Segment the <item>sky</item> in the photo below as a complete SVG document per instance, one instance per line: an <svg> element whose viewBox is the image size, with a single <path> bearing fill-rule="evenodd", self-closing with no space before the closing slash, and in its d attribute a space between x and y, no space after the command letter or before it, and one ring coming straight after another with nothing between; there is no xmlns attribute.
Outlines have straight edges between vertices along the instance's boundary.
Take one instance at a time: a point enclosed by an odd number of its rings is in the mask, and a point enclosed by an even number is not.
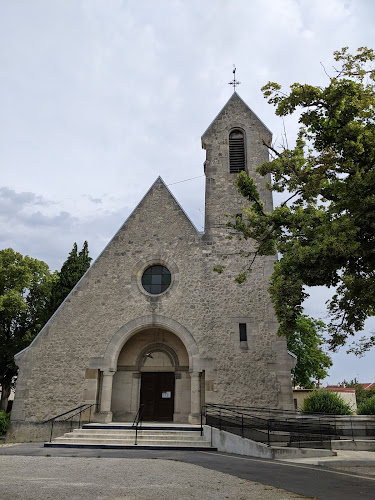
<svg viewBox="0 0 375 500"><path fill-rule="evenodd" d="M328 80L326 73L333 72L333 51L348 46L353 51L362 46L375 47L375 1L368 0L188 0L0 0L0 248L11 248L46 262L52 270L59 269L76 241L79 247L88 239L90 255L96 258L156 179L160 175L199 230L203 230L204 206L204 186L203 165L205 153L201 148L200 137L231 95L232 68L236 64L239 95L272 131L275 146L282 145L284 129L291 143L298 129L297 119L288 116L283 123L263 97L260 88L270 80L287 87L295 82L325 85ZM333 358L334 364L324 384L356 378L363 382L375 381L375 349L360 359L342 349ZM324 319L324 301L331 295L328 289L313 290L306 304L306 313ZM369 320L366 330L375 329L375 321Z"/></svg>

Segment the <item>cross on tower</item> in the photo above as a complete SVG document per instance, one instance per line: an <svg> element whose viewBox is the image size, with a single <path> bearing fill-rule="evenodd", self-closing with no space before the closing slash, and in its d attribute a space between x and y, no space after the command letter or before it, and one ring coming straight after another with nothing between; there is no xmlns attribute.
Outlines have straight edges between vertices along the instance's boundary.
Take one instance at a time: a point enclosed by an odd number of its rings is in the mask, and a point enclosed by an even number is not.
<svg viewBox="0 0 375 500"><path fill-rule="evenodd" d="M240 85L241 82L237 81L235 77L236 69L235 65L233 65L233 79L232 81L227 84L229 84L233 86L233 90L235 93L236 86Z"/></svg>

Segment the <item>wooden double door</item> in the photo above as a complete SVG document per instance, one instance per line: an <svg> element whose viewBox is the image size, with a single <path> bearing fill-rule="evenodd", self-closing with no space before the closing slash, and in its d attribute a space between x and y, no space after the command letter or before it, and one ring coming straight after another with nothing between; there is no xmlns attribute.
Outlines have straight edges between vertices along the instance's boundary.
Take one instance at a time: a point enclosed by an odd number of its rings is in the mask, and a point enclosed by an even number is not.
<svg viewBox="0 0 375 500"><path fill-rule="evenodd" d="M168 422L173 421L174 405L175 379L175 374L170 372L145 372L141 374L141 381L140 402L142 406L142 421L163 421Z"/></svg>

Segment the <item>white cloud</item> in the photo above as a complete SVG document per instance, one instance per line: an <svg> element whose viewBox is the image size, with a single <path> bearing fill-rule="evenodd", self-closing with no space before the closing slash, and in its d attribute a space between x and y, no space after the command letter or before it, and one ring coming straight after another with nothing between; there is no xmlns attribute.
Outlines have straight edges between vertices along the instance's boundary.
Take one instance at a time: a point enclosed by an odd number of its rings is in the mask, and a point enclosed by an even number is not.
<svg viewBox="0 0 375 500"><path fill-rule="evenodd" d="M201 175L203 171L204 152L200 148L200 136L231 95L232 63L237 65L237 77L242 83L238 92L274 133L275 140L280 142L284 126L263 98L260 89L269 79L287 86L296 81L321 84L326 78L319 62L331 68L333 50L349 45L353 49L362 45L375 46L373 26L375 3L364 0L275 0L265 1L190 0L142 0L56 0L52 2L37 0L20 0L16 2L3 2L0 20L0 162L2 174L0 244L47 261L52 268L59 267L68 254L74 241L88 240L91 253L96 256L160 173L167 184ZM198 227L202 228L204 178L171 186L173 192ZM284 121L291 142L297 127L295 119Z"/></svg>

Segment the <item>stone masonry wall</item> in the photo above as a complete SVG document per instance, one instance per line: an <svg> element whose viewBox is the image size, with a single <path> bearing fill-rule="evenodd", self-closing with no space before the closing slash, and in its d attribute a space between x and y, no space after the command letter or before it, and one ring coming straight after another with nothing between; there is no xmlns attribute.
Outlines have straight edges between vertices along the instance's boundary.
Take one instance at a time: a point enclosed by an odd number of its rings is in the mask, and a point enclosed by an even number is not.
<svg viewBox="0 0 375 500"><path fill-rule="evenodd" d="M216 385L219 401L244 405L292 408L290 372L293 363L286 351L286 342L276 336L278 326L267 289L276 257L257 257L245 284L239 285L233 282L234 277L248 265L249 261L239 255L241 251L250 252L254 250L253 241L238 241L235 231L226 227L227 218L224 213L234 214L241 213L246 200L238 194L235 182L237 175L229 173L229 135L232 129L240 129L244 132L246 148L246 171L255 181L267 211L272 209L272 194L264 188L267 181L256 172L257 167L268 160L268 151L265 145L271 143L271 133L241 99L235 93L204 134L201 142L206 151L206 233L202 241L208 249L206 253L206 287L209 299L209 310L220 311L217 324L226 325L226 333L212 342L220 341L220 347L215 354L217 368ZM239 323L247 323L248 345L241 346L239 340ZM212 273L212 267L219 264L225 265L224 273L218 277ZM229 241L228 236L234 237Z"/></svg>
<svg viewBox="0 0 375 500"><path fill-rule="evenodd" d="M41 421L83 403L84 379L91 358L103 356L110 341L122 326L137 318L153 314L173 319L189 331L195 339L202 360L211 358L212 364L204 368L212 392L206 401L267 407L292 407L290 376L291 365L286 350L286 343L276 336L277 326L267 289L275 257L262 257L257 259L247 282L240 286L232 280L245 263L238 251L251 248L251 242L240 242L235 238L228 240L223 213L240 211L243 201L236 193L233 174L228 174L228 137L231 126L241 127L246 131L248 170L253 173L256 166L268 158L261 139L270 140L270 133L239 98L233 97L202 138L207 150L206 234L198 233L159 177L156 182L110 243L29 348L17 357L20 373L12 416L13 420ZM149 296L139 284L140 271L157 261L174 271L171 289L159 296ZM248 341L246 346L240 345L238 323L247 323ZM212 267L222 262L227 266L222 276L212 271ZM254 175L264 195L264 180ZM266 205L270 207L272 200L267 192Z"/></svg>

